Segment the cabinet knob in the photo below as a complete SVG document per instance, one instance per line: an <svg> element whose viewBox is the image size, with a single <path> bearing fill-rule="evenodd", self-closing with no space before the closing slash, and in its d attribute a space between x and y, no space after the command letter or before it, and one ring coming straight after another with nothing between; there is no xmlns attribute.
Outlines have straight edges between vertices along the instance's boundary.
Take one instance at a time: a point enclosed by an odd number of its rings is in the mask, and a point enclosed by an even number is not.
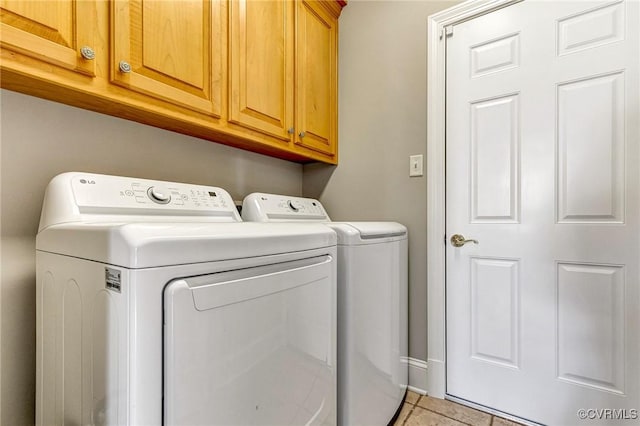
<svg viewBox="0 0 640 426"><path fill-rule="evenodd" d="M119 64L119 70L123 73L127 73L131 72L131 66L128 62L124 61L120 61Z"/></svg>
<svg viewBox="0 0 640 426"><path fill-rule="evenodd" d="M293 134L295 130L294 127L290 127L288 130L289 135L290 134Z"/></svg>
<svg viewBox="0 0 640 426"><path fill-rule="evenodd" d="M299 133L299 137L301 138L304 138L306 134L304 131L302 131Z"/></svg>
<svg viewBox="0 0 640 426"><path fill-rule="evenodd" d="M89 60L93 60L95 57L95 53L93 49L87 46L83 46L80 50L81 55L84 59Z"/></svg>

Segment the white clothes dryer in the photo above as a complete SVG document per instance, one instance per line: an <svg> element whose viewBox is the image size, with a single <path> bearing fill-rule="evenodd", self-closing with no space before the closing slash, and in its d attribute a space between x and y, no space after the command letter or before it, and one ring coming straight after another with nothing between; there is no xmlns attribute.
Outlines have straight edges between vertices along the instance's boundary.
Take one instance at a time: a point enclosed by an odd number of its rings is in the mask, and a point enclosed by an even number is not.
<svg viewBox="0 0 640 426"><path fill-rule="evenodd" d="M55 177L47 187L36 246L37 280L37 424L144 425L336 425L336 233L319 224L304 225L243 223L229 194L221 188L83 173L67 173Z"/></svg>
<svg viewBox="0 0 640 426"><path fill-rule="evenodd" d="M393 222L332 222L321 203L314 199L259 193L252 193L243 200L242 216L244 220L257 222L324 223L337 232L338 241L338 424L342 426L383 426L389 424L400 409L405 395L408 381L408 289L407 230L403 225Z"/></svg>

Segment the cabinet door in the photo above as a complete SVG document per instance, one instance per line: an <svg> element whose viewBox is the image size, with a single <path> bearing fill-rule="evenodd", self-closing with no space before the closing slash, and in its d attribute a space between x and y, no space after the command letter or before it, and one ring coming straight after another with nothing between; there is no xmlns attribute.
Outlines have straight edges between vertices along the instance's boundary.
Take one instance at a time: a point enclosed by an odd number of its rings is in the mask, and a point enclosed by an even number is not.
<svg viewBox="0 0 640 426"><path fill-rule="evenodd" d="M94 44L94 32L96 24L96 6L94 0L79 1L69 0L45 1L2 0L0 4L1 18L1 45L3 49L11 50L37 59L58 66L91 76L95 76L95 61L91 59L86 59L81 56L81 48L87 47L93 50L97 48Z"/></svg>
<svg viewBox="0 0 640 426"><path fill-rule="evenodd" d="M285 141L290 141L293 131L293 26L294 4L289 0L260 1L252 0L233 0L230 5L230 68L229 85L230 99L229 122L265 133Z"/></svg>
<svg viewBox="0 0 640 426"><path fill-rule="evenodd" d="M111 41L113 49L111 53L111 82L168 102L183 108L188 108L217 118L221 115L223 63L226 43L223 16L224 2L213 0L160 1L156 0L117 0L112 3L112 18Z"/></svg>
<svg viewBox="0 0 640 426"><path fill-rule="evenodd" d="M296 144L324 154L334 155L336 151L337 135L337 19L331 16L319 2L301 0L297 3L296 24L296 124Z"/></svg>

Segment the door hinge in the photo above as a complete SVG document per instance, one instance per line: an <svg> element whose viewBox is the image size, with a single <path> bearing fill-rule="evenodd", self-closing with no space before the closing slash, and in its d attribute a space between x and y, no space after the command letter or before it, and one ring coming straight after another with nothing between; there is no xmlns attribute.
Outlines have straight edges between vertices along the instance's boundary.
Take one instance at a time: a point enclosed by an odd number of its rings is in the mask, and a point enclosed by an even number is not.
<svg viewBox="0 0 640 426"><path fill-rule="evenodd" d="M445 37L449 37L453 36L453 25L448 25L450 26L443 27L442 32L440 36L440 39L442 39Z"/></svg>

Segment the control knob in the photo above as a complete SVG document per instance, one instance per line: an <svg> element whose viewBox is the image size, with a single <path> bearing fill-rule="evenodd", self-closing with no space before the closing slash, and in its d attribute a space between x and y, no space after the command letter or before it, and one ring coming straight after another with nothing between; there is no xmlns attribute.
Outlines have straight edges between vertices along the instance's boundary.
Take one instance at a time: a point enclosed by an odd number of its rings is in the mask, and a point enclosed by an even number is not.
<svg viewBox="0 0 640 426"><path fill-rule="evenodd" d="M168 204L172 198L168 189L161 187L155 186L148 189L147 193L150 199L156 203L161 204Z"/></svg>
<svg viewBox="0 0 640 426"><path fill-rule="evenodd" d="M292 211L297 212L301 209L303 208L303 206L302 204L295 201L289 200L288 203L288 205Z"/></svg>

